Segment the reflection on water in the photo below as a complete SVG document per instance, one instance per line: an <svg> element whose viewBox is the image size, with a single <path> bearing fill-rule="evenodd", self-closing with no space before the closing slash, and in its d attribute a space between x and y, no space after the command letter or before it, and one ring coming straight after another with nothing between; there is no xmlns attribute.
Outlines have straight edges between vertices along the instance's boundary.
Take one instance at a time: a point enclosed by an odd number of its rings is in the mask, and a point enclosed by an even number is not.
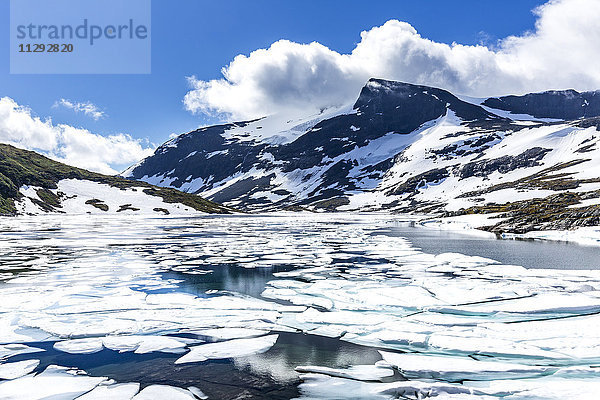
<svg viewBox="0 0 600 400"><path fill-rule="evenodd" d="M205 296L207 291L224 291L244 294L255 297L260 297L265 288L267 282L276 279L273 274L279 272L291 271L294 267L286 266L280 266L266 267L258 269L248 269L236 264L215 264L206 266L212 272L204 274L187 274L174 271L165 272L163 275L166 279L171 279L182 280L178 285L178 290L193 294L197 296Z"/></svg>
<svg viewBox="0 0 600 400"><path fill-rule="evenodd" d="M278 381L296 381L298 376L294 370L296 366L316 365L334 368L345 368L360 364L373 364L382 358L376 349L344 342L334 338L302 334L282 333L274 347L266 353L234 359L235 365L258 374L267 374Z"/></svg>
<svg viewBox="0 0 600 400"><path fill-rule="evenodd" d="M272 399L289 399L299 396L297 386L300 381L294 367L302 365L318 365L333 368L344 368L359 364L372 364L382 359L380 354L373 348L348 343L335 339L297 333L280 332L278 342L266 353L237 358L178 365L173 362L181 355L176 355L156 352L148 354L120 353L106 349L90 355L70 354L54 350L52 342L39 342L30 344L47 351L35 355L41 362L36 371L41 372L50 364L81 368L94 376L106 376L120 382L140 382L142 387L152 384L160 384L181 387L196 386L202 388L209 398L227 400L235 398ZM14 362L29 359L30 355L21 355L11 358Z"/></svg>
<svg viewBox="0 0 600 400"><path fill-rule="evenodd" d="M491 237L477 236L451 231L438 230L427 228L412 227L403 223L399 223L394 227L379 232L392 236L399 236L407 238L412 244L427 253L437 254L451 252L484 257L493 259L505 264L523 266L527 268L542 269L582 270L600 269L600 248L592 246L585 246L563 242L551 242L539 240L502 240Z"/></svg>

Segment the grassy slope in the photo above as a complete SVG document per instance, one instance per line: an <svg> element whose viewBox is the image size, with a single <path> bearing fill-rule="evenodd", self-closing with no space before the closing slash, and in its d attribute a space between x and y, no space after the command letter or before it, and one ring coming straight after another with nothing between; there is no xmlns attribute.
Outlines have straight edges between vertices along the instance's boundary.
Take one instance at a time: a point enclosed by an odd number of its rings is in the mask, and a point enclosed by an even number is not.
<svg viewBox="0 0 600 400"><path fill-rule="evenodd" d="M15 211L14 200L20 198L19 188L24 185L37 186L47 189L53 189L57 187L57 182L63 179L79 179L97 182L120 188L137 187L143 187L146 194L161 197L166 203L180 203L200 211L210 213L231 213L233 210L195 195L184 193L174 189L162 188L138 181L133 181L118 177L104 175L73 167L52 160L32 151L22 150L6 144L0 144L0 213L14 215ZM40 190L37 194L50 209L59 200L50 190Z"/></svg>

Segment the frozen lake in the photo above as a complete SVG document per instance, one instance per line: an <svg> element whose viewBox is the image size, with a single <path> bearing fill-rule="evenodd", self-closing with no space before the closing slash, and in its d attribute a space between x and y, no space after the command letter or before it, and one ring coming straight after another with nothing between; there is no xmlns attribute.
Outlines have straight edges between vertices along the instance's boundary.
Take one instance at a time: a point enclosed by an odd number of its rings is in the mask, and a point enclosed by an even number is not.
<svg viewBox="0 0 600 400"><path fill-rule="evenodd" d="M137 216L53 216L0 218L0 398L29 399L231 399L235 398L374 399L434 397L438 399L596 399L600 385L600 248L554 243L502 241L408 227L402 216L288 214L261 216L212 216L193 218L144 218Z"/></svg>

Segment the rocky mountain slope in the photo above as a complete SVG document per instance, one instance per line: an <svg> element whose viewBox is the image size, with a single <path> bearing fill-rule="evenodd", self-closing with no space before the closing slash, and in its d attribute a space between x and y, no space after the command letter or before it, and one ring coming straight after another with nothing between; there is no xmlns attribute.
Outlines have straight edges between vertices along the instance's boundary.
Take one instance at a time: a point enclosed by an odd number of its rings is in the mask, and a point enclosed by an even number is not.
<svg viewBox="0 0 600 400"><path fill-rule="evenodd" d="M143 182L133 181L118 177L102 175L66 165L49 159L37 153L20 149L4 144L0 144L0 213L5 215L28 214L37 214L49 212L66 213L93 213L152 214L156 215L206 213L228 213L233 210L197 196L180 192L174 189L157 187Z"/></svg>
<svg viewBox="0 0 600 400"><path fill-rule="evenodd" d="M181 135L159 147L154 154L126 171L124 176L162 186L175 188L246 210L302 209L337 211L374 211L385 210L434 214L445 216L489 214L497 219L485 219L487 229L497 232L568 228L576 226L600 225L600 150L598 146L600 121L600 92L557 91L486 99L459 97L441 89L396 82L373 79L367 83L354 103L313 116L271 116L257 120L206 127Z"/></svg>

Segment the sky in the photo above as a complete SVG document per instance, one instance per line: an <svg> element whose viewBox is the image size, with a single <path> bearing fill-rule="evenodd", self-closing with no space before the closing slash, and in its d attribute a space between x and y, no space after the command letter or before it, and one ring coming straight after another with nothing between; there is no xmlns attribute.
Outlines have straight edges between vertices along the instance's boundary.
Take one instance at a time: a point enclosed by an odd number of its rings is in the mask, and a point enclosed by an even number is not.
<svg viewBox="0 0 600 400"><path fill-rule="evenodd" d="M464 0L453 2L437 0L325 1L238 0L234 1L190 0L152 0L152 73L145 75L10 75L9 70L9 37L0 39L0 135L0 140L37 150L68 163L107 173L118 172L147 154L171 136L221 121L258 117L269 113L332 106L356 96L361 86L371 76L440 86L461 94L484 96L573 87L580 90L600 88L600 76L582 73L586 66L581 65L599 44L600 29L596 28L581 40L582 30L595 25L600 13L599 0L554 0L549 3L532 0ZM9 24L9 1L0 1L0 32L7 32ZM553 45L560 50L573 48L572 54L554 54ZM550 80L547 68L553 67L557 73L556 79ZM586 69L597 69L592 58ZM570 46L576 41L585 45Z"/></svg>

